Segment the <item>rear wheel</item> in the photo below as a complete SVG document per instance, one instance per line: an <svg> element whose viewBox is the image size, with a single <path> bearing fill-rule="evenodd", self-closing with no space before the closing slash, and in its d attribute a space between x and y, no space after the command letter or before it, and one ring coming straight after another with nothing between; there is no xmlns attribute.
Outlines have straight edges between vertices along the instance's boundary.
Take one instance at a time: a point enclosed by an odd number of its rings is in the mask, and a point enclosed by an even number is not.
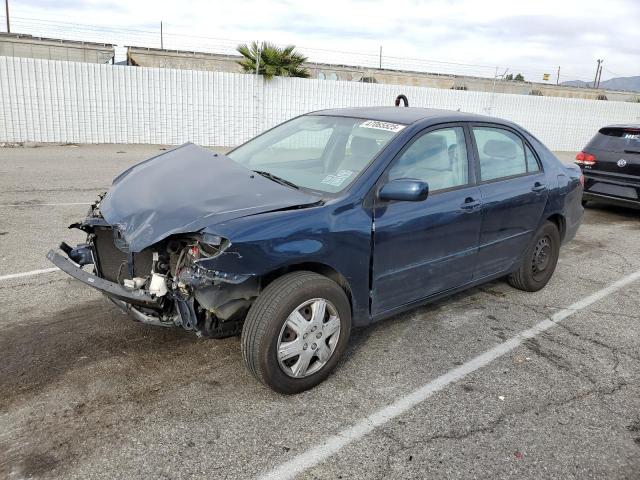
<svg viewBox="0 0 640 480"><path fill-rule="evenodd" d="M327 277L311 272L293 272L282 277L269 284L256 300L249 311L243 328L241 346L246 366L257 379L277 392L289 394L301 392L319 384L329 375L347 346L351 325L351 314L349 301L341 287Z"/></svg>
<svg viewBox="0 0 640 480"><path fill-rule="evenodd" d="M533 292L541 289L547 284L553 273L557 264L560 247L560 236L557 227L554 223L547 221L535 234L532 242L525 252L519 269L508 277L508 281L512 286L521 290Z"/></svg>

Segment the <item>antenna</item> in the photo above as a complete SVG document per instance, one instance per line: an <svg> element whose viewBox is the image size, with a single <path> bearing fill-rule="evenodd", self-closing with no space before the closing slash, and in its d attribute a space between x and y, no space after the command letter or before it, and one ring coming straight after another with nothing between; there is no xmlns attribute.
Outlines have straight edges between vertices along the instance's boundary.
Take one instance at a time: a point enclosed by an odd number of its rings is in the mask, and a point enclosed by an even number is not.
<svg viewBox="0 0 640 480"><path fill-rule="evenodd" d="M409 105L409 103L407 97L403 94L401 94L397 96L395 100L395 106L398 107L400 106L400 101L402 100L404 104L404 107L408 107Z"/></svg>

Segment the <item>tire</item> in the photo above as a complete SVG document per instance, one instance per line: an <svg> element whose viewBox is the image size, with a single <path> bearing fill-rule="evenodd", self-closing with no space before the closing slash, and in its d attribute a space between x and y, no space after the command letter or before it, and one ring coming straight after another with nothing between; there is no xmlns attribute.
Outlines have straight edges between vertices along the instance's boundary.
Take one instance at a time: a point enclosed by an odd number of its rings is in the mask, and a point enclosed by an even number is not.
<svg viewBox="0 0 640 480"><path fill-rule="evenodd" d="M538 291L546 285L551 277L556 267L558 259L560 247L560 235L557 226L550 221L546 221L544 225L537 231L532 240L524 255L519 269L508 277L508 281L511 286L524 291L533 292Z"/></svg>
<svg viewBox="0 0 640 480"><path fill-rule="evenodd" d="M259 381L279 393L294 394L310 389L325 380L331 372L346 349L351 329L351 308L347 296L341 287L329 278L312 272L301 271L287 274L275 280L265 288L254 302L246 317L241 336L241 348L246 367ZM285 359L287 346L300 354ZM323 300L326 307L319 321ZM308 368L303 368L308 359Z"/></svg>

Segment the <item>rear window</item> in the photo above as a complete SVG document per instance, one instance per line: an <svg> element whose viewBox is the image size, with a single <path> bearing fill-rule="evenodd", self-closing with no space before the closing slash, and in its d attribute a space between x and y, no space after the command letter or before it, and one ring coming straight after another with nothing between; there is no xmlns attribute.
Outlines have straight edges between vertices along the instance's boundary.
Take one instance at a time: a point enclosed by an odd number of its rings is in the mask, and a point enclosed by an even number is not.
<svg viewBox="0 0 640 480"><path fill-rule="evenodd" d="M591 141L589 147L607 151L622 152L629 150L640 152L640 128L628 128L606 127L601 129Z"/></svg>

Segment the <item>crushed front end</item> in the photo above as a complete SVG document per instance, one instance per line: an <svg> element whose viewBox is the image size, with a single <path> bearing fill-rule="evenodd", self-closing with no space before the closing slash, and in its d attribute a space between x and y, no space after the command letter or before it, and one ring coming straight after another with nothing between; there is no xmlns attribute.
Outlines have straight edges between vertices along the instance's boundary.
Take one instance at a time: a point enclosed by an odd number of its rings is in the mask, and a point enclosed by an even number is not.
<svg viewBox="0 0 640 480"><path fill-rule="evenodd" d="M100 212L101 196L84 220L69 227L80 229L87 234L87 242L73 248L65 243L60 244L60 249L65 255L53 249L46 256L59 268L85 284L100 291L136 320L144 323L161 326L179 326L205 337L222 338L239 334L247 311L259 290L259 279L251 275L239 275L205 268L202 263L211 264L211 259L224 254L230 244L229 240L206 233L196 233L172 235L138 252L131 251L119 227L108 223ZM92 273L82 268L88 265Z"/></svg>

